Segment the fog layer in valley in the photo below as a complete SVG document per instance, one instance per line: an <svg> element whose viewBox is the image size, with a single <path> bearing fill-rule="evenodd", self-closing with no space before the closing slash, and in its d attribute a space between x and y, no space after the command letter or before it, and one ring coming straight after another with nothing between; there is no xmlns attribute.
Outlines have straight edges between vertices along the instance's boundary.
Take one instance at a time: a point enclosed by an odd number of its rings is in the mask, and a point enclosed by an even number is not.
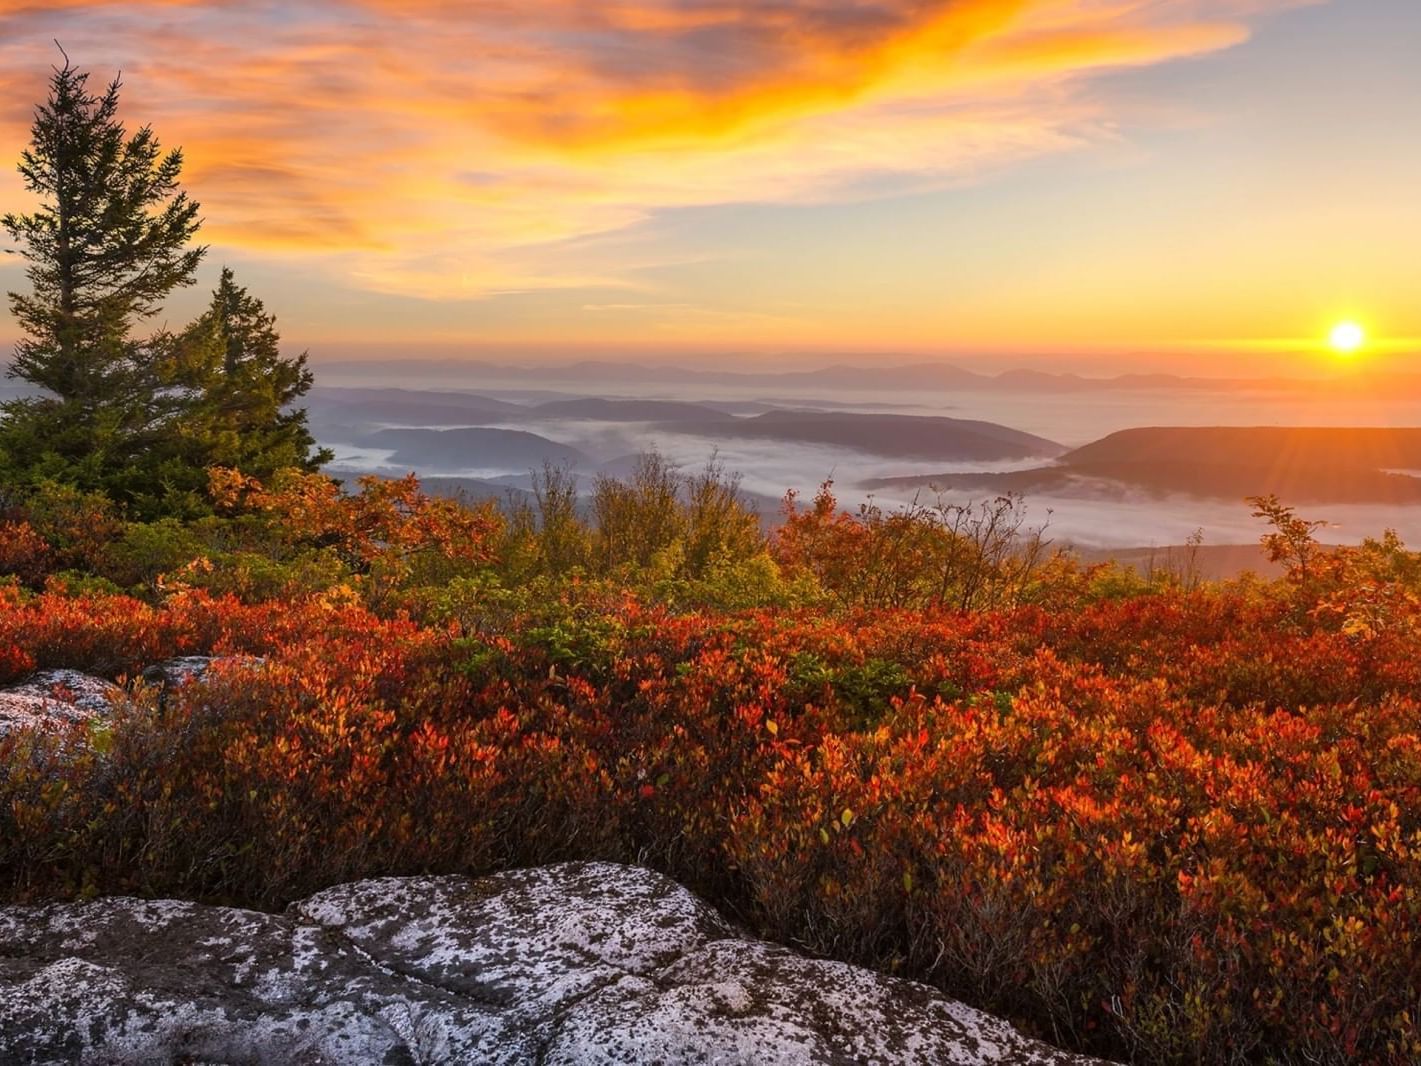
<svg viewBox="0 0 1421 1066"><path fill-rule="evenodd" d="M1412 543L1421 543L1421 483L1401 461L1356 473L1300 469L1285 456L1243 455L1230 469L1215 456L1213 467L1170 471L1146 464L1106 474L1071 469L1068 451L1134 427L1205 426L1399 427L1421 425L1421 393L1411 389L1339 390L1291 385L1210 387L1175 380L1149 388L1052 383L1038 388L876 389L798 380L788 393L783 380L668 381L619 373L613 383L595 387L583 367L514 373L475 367L425 367L399 375L406 387L359 367L324 373L310 399L313 428L336 453L333 473L417 474L478 497L526 492L544 461L576 471L585 490L598 474L625 476L638 453L655 450L690 473L714 458L741 478L743 491L770 520L788 488L810 497L821 482L832 478L841 503L850 507L870 498L888 507L939 496L956 503L1016 490L1025 494L1030 524L1046 526L1053 540L1093 549L1181 544L1197 529L1210 545L1249 544L1261 531L1243 497L1279 484L1300 496L1299 510L1328 522L1323 538L1348 544L1393 527ZM1385 477L1393 467L1408 473L1401 481Z"/></svg>

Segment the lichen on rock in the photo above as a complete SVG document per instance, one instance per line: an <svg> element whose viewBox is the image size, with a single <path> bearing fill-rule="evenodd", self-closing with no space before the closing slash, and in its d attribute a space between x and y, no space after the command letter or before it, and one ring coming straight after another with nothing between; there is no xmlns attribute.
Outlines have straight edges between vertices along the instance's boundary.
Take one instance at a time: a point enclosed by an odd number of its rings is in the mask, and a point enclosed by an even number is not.
<svg viewBox="0 0 1421 1066"><path fill-rule="evenodd" d="M0 1060L32 1063L202 1061L233 1063L588 1063L840 1063L1083 1064L1089 1061L1029 1039L997 1019L947 999L929 988L848 965L813 959L745 936L684 888L649 870L605 863L573 863L471 879L457 876L372 879L326 889L276 915L188 903L123 898L0 909Z"/></svg>
<svg viewBox="0 0 1421 1066"><path fill-rule="evenodd" d="M60 728L106 716L124 697L123 690L109 681L71 669L48 669L36 672L22 682L0 690L0 736L21 728Z"/></svg>

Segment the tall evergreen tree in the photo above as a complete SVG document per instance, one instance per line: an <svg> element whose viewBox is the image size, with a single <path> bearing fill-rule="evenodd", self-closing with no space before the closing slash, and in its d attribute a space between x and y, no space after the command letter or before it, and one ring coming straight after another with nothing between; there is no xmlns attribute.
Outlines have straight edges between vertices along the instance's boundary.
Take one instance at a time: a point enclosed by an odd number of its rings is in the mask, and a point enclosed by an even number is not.
<svg viewBox="0 0 1421 1066"><path fill-rule="evenodd" d="M190 283L206 249L189 245L199 226L198 207L177 185L183 161L180 149L164 152L149 126L129 135L118 116L120 82L115 78L99 96L87 90L88 77L66 59L51 79L48 99L36 109L30 147L23 152L19 170L26 188L41 201L33 214L5 214L0 224L28 262L29 294L9 293L10 306L24 332L8 374L44 390L44 395L5 403L0 428L0 466L9 478L25 482L47 477L91 488L109 488L111 476L128 468L174 413L172 399L153 382L153 347L130 336L135 324L153 315L173 289Z"/></svg>

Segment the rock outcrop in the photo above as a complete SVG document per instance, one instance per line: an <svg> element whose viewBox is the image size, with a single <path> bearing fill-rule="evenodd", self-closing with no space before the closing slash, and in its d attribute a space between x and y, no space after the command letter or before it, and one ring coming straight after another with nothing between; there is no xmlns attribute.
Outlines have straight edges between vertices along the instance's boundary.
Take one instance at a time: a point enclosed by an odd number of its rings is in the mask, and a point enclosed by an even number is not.
<svg viewBox="0 0 1421 1066"><path fill-rule="evenodd" d="M49 728L87 721L106 715L124 695L119 687L109 682L78 671L65 669L50 669L37 672L21 683L0 690L0 737L19 728Z"/></svg>
<svg viewBox="0 0 1421 1066"><path fill-rule="evenodd" d="M923 986L747 939L684 888L644 869L600 863L577 863L489 876L366 880L325 890L278 915L187 903L116 898L88 902L0 909L0 1061L30 1063L219 1061L225 1063L537 1063L559 1064L781 1063L1082 1064L1090 1061L1027 1039L1005 1023L945 998Z"/></svg>
<svg viewBox="0 0 1421 1066"><path fill-rule="evenodd" d="M158 688L161 694L189 683L201 683L206 680L212 667L218 665L247 669L260 668L266 661L264 657L244 654L226 655L193 655L171 658L146 667L139 675L142 682L146 685Z"/></svg>
<svg viewBox="0 0 1421 1066"><path fill-rule="evenodd" d="M71 669L48 669L36 672L22 682L0 690L0 736L21 728L52 729L107 716L125 696L124 690L110 681ZM138 677L143 684L157 689L159 701L165 699L169 692L187 683L202 683L214 663L238 663L259 667L264 661L261 657L240 655L236 656L185 656L168 659L145 668Z"/></svg>
<svg viewBox="0 0 1421 1066"><path fill-rule="evenodd" d="M163 688L176 687L189 681L200 682L206 675L210 667L218 658L211 656L194 655L171 658L149 666L142 671L140 676L145 684L157 686Z"/></svg>

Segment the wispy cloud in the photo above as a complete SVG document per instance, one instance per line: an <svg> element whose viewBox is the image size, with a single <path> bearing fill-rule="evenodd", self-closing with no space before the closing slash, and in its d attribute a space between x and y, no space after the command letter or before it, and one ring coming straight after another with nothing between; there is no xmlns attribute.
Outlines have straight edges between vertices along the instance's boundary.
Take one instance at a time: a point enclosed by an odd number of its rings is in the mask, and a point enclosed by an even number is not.
<svg viewBox="0 0 1421 1066"><path fill-rule="evenodd" d="M1082 86L1093 74L1220 50L1246 38L1251 18L1296 0L504 0L355 0L294 4L0 0L0 143L18 147L59 37L74 59L103 78L121 66L127 82L126 113L187 150L189 185L203 203L210 242L294 260L373 290L447 299L546 288L628 285L617 265L569 274L558 267L563 243L627 228L667 208L742 202L819 202L866 195L905 182L938 184L1110 135L1110 105ZM0 180L0 209L23 203L13 177Z"/></svg>

